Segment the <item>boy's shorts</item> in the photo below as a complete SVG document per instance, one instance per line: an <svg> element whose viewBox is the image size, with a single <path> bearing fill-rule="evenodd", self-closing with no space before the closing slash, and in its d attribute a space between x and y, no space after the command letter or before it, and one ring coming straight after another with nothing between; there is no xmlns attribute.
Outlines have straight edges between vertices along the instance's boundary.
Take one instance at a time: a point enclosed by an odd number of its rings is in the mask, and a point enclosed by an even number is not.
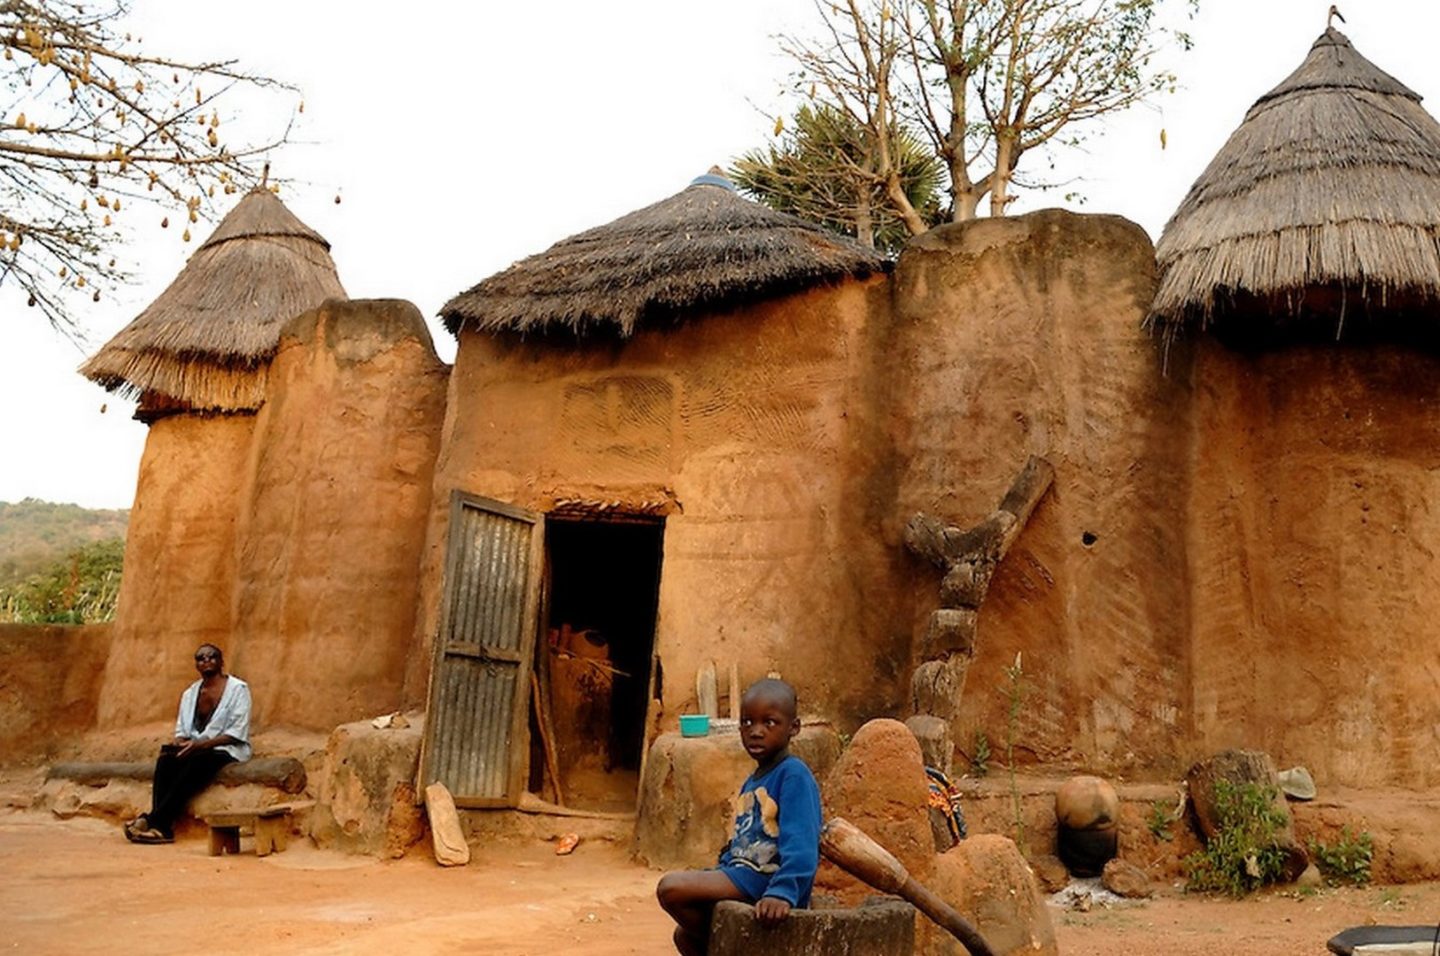
<svg viewBox="0 0 1440 956"><path fill-rule="evenodd" d="M753 904L761 898L769 884L770 876L766 874L762 874L746 867L734 866L723 866L718 868L746 898L746 902Z"/></svg>

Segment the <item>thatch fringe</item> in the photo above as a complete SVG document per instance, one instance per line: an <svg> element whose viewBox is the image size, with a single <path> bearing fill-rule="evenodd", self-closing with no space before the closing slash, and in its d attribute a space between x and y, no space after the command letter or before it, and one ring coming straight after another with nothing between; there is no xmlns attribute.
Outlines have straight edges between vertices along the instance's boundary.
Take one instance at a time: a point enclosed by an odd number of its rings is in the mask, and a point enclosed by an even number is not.
<svg viewBox="0 0 1440 956"><path fill-rule="evenodd" d="M1233 300L1300 303L1303 290L1329 286L1363 295L1440 299L1440 125L1421 107L1419 96L1360 56L1341 33L1332 29L1321 36L1300 68L1256 104L1191 189L1156 245L1161 278L1148 321L1169 335L1188 325L1206 326L1222 318Z"/></svg>
<svg viewBox="0 0 1440 956"><path fill-rule="evenodd" d="M751 302L887 270L891 265L879 254L824 228L738 196L727 182L712 173L670 198L559 242L542 253L528 257L449 300L439 313L448 329L457 336L462 325L492 333L589 335L592 331L629 337L641 325L703 311L721 311Z"/></svg>
<svg viewBox="0 0 1440 956"><path fill-rule="evenodd" d="M171 285L151 305L84 364L80 372L110 390L133 398L152 392L197 409L243 410L257 408L264 400L266 368L278 345L280 329L288 319L329 299L346 297L324 239L299 221L269 191L257 190L246 196L195 253Z"/></svg>

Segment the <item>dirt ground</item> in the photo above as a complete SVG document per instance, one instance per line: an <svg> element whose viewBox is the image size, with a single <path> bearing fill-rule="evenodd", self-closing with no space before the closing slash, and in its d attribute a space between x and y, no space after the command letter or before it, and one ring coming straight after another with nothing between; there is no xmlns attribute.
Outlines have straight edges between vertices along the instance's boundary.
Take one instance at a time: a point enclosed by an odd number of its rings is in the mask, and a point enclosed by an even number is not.
<svg viewBox="0 0 1440 956"><path fill-rule="evenodd" d="M318 851L299 841L281 855L210 858L202 839L155 847L129 846L114 825L87 818L64 821L28 810L0 814L0 949L33 954L231 952L289 954L365 953L618 956L667 953L668 924L652 900L656 873L630 861L624 849L604 842L583 843L571 857L556 857L546 842L480 848L468 867L443 870L421 855L383 862ZM1363 923L1429 923L1440 919L1440 884L1325 891L1310 897L1272 895L1236 902L1173 895L1120 909L1052 914L1064 956L1196 956L1324 953L1324 940L1342 928Z"/></svg>

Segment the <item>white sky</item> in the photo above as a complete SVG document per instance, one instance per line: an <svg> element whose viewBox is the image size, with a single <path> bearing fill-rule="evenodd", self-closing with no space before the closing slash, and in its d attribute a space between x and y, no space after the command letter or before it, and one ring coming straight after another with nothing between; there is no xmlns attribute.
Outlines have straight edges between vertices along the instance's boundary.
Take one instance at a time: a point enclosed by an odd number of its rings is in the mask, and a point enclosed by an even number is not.
<svg viewBox="0 0 1440 956"><path fill-rule="evenodd" d="M776 54L773 33L802 30L814 15L809 0L553 0L547 3L321 3L298 0L135 0L135 30L147 50L190 59L236 57L246 67L299 85L306 105L294 146L276 159L277 172L300 181L280 194L292 211L330 240L342 282L352 296L409 298L428 316L441 357L453 359L454 343L432 318L447 298L554 241L672 194L709 167L769 140L774 115L794 107L780 98L788 65ZM1063 157L1061 172L1080 178L1086 211L1124 214L1154 236L1253 101L1297 66L1324 27L1328 0L1203 0L1192 52L1175 58L1181 91L1106 124L1085 151ZM133 408L74 373L84 354L9 293L0 298L0 502L30 496L97 507L130 507L146 428L131 418ZM1433 0L1347 0L1343 29L1362 53L1440 108L1440 71L1433 39L1440 34L1440 4ZM181 245L177 230L139 230L128 251L139 282L84 314L91 352L136 315L169 283L213 225L202 223L190 245ZM1014 211L1063 204L1057 192L1022 196Z"/></svg>

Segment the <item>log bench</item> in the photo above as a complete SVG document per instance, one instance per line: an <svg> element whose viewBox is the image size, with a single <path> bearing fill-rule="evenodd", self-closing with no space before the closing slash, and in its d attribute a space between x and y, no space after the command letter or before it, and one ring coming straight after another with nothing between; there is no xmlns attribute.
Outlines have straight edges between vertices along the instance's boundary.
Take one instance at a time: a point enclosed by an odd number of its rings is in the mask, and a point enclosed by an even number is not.
<svg viewBox="0 0 1440 956"><path fill-rule="evenodd" d="M223 767L216 776L212 785L235 786L246 784L257 784L278 789L286 794L296 794L304 791L307 781L304 765L295 757L261 757ZM47 773L47 779L67 780L90 786L103 786L112 780L150 781L153 777L154 761L138 762L74 762L53 764Z"/></svg>
<svg viewBox="0 0 1440 956"><path fill-rule="evenodd" d="M209 856L220 856L227 852L238 854L241 827L251 827L253 831L256 856L262 857L274 852L282 852L286 847L294 813L314 806L313 800L253 808L224 811L205 815L203 819L209 830Z"/></svg>
<svg viewBox="0 0 1440 956"><path fill-rule="evenodd" d="M153 776L154 761L130 762L84 762L58 763L50 767L38 801L43 806L48 805L63 816L78 813L111 818L127 818L149 807L148 785ZM220 770L212 783L194 797L187 809L189 818L198 820L206 816L236 809L265 806L301 798L308 784L304 765L294 757L260 757L245 762L229 764Z"/></svg>

